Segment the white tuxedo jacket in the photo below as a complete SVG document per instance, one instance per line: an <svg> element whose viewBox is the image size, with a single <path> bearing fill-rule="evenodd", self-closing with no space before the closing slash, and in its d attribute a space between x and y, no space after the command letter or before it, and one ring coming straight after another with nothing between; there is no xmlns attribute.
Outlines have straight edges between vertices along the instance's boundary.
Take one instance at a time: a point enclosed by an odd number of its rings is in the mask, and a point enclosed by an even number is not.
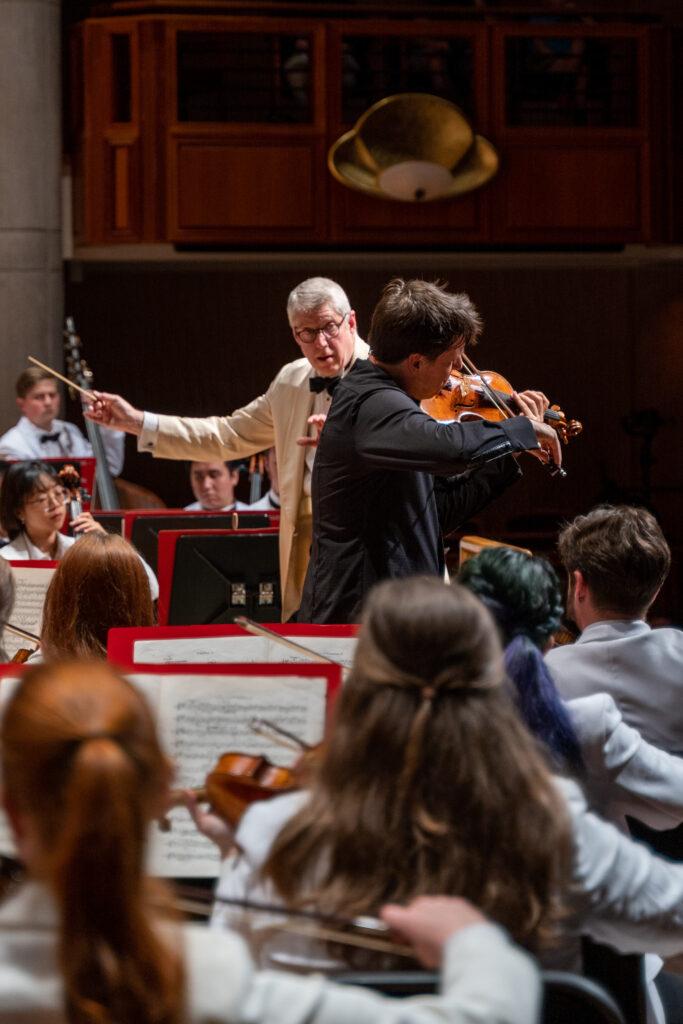
<svg viewBox="0 0 683 1024"><path fill-rule="evenodd" d="M279 550L284 622L291 616L300 606L301 593L295 582L294 571L298 555L297 544L310 545L310 535L298 533L298 528L302 503L306 448L297 445L297 439L309 433L307 419L311 415L315 396L309 390L309 380L315 373L305 357L284 365L265 393L230 415L204 418L190 418L159 415L156 442L151 450L154 457L193 460L227 460L245 457L276 446L281 507ZM369 350L365 342L356 337L354 359L367 357Z"/></svg>

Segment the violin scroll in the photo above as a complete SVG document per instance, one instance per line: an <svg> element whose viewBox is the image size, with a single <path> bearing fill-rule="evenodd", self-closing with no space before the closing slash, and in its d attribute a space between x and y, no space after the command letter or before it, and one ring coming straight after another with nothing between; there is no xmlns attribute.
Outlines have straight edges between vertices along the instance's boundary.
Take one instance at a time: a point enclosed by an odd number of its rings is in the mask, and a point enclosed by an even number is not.
<svg viewBox="0 0 683 1024"><path fill-rule="evenodd" d="M583 429L582 423L576 419L567 420L565 415L558 405L552 405L549 411L557 414L560 418L556 420L551 420L550 423L553 426L564 445L568 444L570 440L578 436L582 433Z"/></svg>

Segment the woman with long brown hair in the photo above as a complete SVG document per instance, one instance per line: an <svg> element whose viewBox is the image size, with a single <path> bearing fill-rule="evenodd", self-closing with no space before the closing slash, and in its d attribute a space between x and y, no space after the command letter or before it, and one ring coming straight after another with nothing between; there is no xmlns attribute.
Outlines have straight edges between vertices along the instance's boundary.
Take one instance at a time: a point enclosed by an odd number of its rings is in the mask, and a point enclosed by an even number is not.
<svg viewBox="0 0 683 1024"><path fill-rule="evenodd" d="M327 743L308 790L252 805L234 834L187 800L198 824L225 852L213 923L230 921L230 909L220 899L243 898L309 905L333 913L373 912L385 900L404 900L421 893L440 891L472 899L522 943L539 949L560 916L560 932L553 962L574 968L580 966L578 935L581 931L624 952L656 952L665 957L683 950L683 868L656 858L588 810L581 791L574 782L550 775L544 753L519 716L503 668L503 653L491 615L481 602L458 583L448 586L433 578L386 581L374 588L365 606L353 668L338 701Z"/></svg>
<svg viewBox="0 0 683 1024"><path fill-rule="evenodd" d="M520 719L505 688L502 652L490 614L476 598L457 585L449 588L434 579L414 578L378 584L367 601L351 675L339 696L328 740L309 792L255 806L246 814L235 837L243 855L227 859L218 894L224 896L254 894L265 882L268 898L279 897L288 904L308 903L329 913L373 913L386 900L400 901L435 891L467 896L512 932L517 939L533 946L551 930L558 913L558 900L569 859L569 825L566 807L533 740Z"/></svg>
<svg viewBox="0 0 683 1024"><path fill-rule="evenodd" d="M384 918L432 964L445 959L444 993L406 1003L312 979L253 971L241 939L193 925L175 926L160 916L162 892L144 876L145 848L149 825L165 806L171 770L159 744L149 709L137 691L105 664L40 665L27 672L8 703L0 725L0 762L3 784L3 803L30 879L0 907L0 1020L27 1020L37 1024L275 1024L285 1007L288 1024L488 1024L533 1024L538 1006L538 979L532 963L474 909L461 900L424 899L412 908L387 908Z"/></svg>
<svg viewBox="0 0 683 1024"><path fill-rule="evenodd" d="M119 536L105 533L87 535L69 549L58 566L48 588L44 608L41 632L41 647L43 660L105 658L108 630L115 627L154 625L154 615L149 582L140 557L129 543Z"/></svg>

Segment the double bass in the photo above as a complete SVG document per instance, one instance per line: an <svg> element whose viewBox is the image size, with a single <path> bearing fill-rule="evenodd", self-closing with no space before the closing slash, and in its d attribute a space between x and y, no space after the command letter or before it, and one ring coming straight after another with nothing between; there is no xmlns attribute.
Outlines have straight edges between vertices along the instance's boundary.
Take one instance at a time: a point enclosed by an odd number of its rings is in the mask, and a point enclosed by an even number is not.
<svg viewBox="0 0 683 1024"><path fill-rule="evenodd" d="M157 495L142 486L119 479L114 480L108 467L100 426L85 417L86 430L96 461L96 491L98 507L103 510L143 508L164 508L165 504ZM80 391L90 392L93 388L93 373L82 355L80 338L76 332L74 319L68 315L65 319L64 338L68 381Z"/></svg>

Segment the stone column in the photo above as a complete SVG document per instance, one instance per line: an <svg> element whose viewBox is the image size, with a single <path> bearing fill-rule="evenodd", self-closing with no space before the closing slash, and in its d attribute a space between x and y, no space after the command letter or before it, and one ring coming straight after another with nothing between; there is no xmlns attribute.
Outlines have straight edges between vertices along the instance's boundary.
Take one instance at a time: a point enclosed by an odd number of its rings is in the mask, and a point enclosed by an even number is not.
<svg viewBox="0 0 683 1024"><path fill-rule="evenodd" d="M59 0L0 0L0 353L2 357L0 396L0 432L6 431L18 418L14 398L14 381L26 364L26 354L33 354L60 369L63 292L60 223L61 108L60 103L60 47Z"/></svg>

